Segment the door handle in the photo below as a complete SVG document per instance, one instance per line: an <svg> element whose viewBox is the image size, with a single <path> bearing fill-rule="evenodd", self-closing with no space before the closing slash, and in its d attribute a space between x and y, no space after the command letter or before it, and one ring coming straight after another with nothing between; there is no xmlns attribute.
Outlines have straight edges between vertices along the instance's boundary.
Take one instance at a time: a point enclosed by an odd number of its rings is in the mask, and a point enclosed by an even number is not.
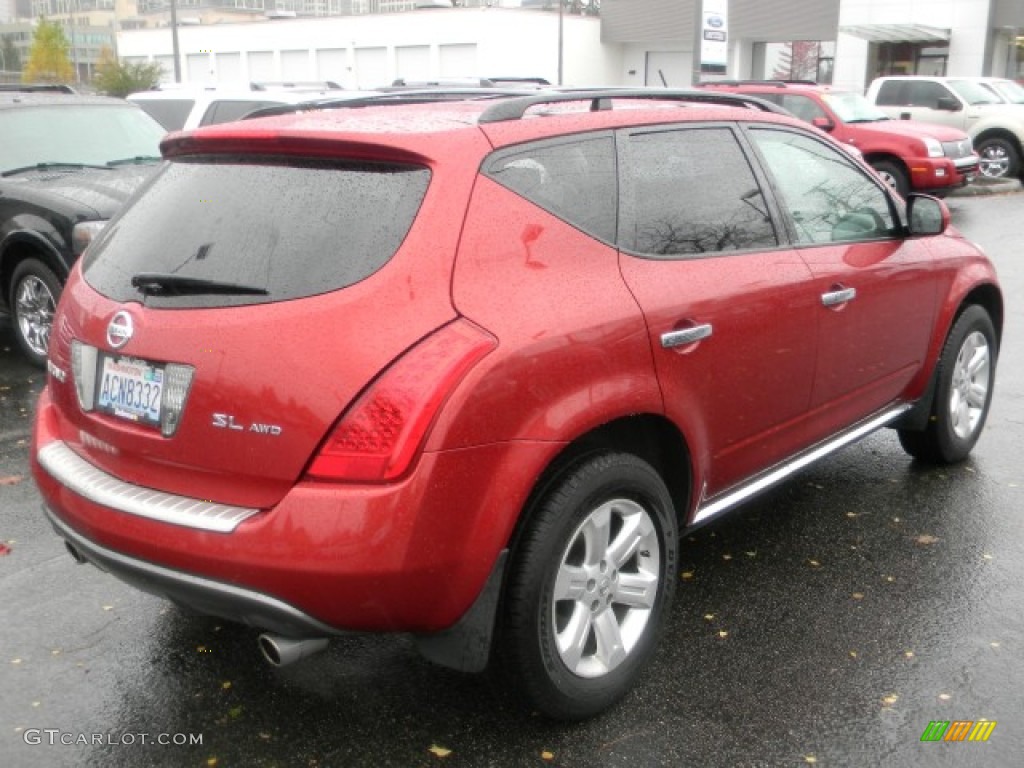
<svg viewBox="0 0 1024 768"><path fill-rule="evenodd" d="M857 293L855 288L846 288L827 292L821 295L821 300L824 307L832 307L846 303L854 299Z"/></svg>
<svg viewBox="0 0 1024 768"><path fill-rule="evenodd" d="M712 324L702 324L682 329L666 332L661 335L661 344L663 348L669 349L690 344L708 338L712 336Z"/></svg>

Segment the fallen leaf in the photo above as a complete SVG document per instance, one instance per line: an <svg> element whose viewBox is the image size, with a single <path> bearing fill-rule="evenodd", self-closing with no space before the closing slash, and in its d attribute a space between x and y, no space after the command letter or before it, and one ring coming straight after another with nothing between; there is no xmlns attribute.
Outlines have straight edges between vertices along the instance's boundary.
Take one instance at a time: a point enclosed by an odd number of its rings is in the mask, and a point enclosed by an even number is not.
<svg viewBox="0 0 1024 768"><path fill-rule="evenodd" d="M232 719L236 719L242 715L243 709L240 705L229 710L228 714Z"/></svg>
<svg viewBox="0 0 1024 768"><path fill-rule="evenodd" d="M905 657L909 659L915 657L915 653L912 651L907 650L904 654Z"/></svg>
<svg viewBox="0 0 1024 768"><path fill-rule="evenodd" d="M708 621L712 621L715 617L714 614L708 613L703 616L704 620Z"/></svg>
<svg viewBox="0 0 1024 768"><path fill-rule="evenodd" d="M856 592L852 594L852 598L855 600L861 600L865 597L864 593Z"/></svg>
<svg viewBox="0 0 1024 768"><path fill-rule="evenodd" d="M57 656L61 655L62 651L61 649L57 648L51 650L51 655L53 656Z"/></svg>
<svg viewBox="0 0 1024 768"><path fill-rule="evenodd" d="M936 543L940 540L939 538L929 534L922 534L915 539L916 543L920 545L931 545Z"/></svg>
<svg viewBox="0 0 1024 768"><path fill-rule="evenodd" d="M264 732L260 732L258 735L261 740L268 741L272 738L271 734Z"/></svg>
<svg viewBox="0 0 1024 768"><path fill-rule="evenodd" d="M806 763L811 764L816 764L817 760L816 756L812 755L806 755L804 758Z"/></svg>
<svg viewBox="0 0 1024 768"><path fill-rule="evenodd" d="M10 486L15 485L19 483L23 480L23 476L17 475L13 475L7 476L0 477L0 486Z"/></svg>
<svg viewBox="0 0 1024 768"><path fill-rule="evenodd" d="M103 605L102 608L103 611L110 611L114 608L113 607L112 605Z"/></svg>
<svg viewBox="0 0 1024 768"><path fill-rule="evenodd" d="M233 686L232 685L231 681L223 681L221 685L222 689L226 690L231 688Z"/></svg>
<svg viewBox="0 0 1024 768"><path fill-rule="evenodd" d="M554 754L549 751L545 750L541 752L541 758L546 761L550 761L554 759Z"/></svg>
<svg viewBox="0 0 1024 768"><path fill-rule="evenodd" d="M983 559L986 560L990 560L994 559L992 554L983 554Z"/></svg>
<svg viewBox="0 0 1024 768"><path fill-rule="evenodd" d="M23 662L21 658L14 658L16 659L12 659L10 663L14 665L19 665Z"/></svg>
<svg viewBox="0 0 1024 768"><path fill-rule="evenodd" d="M852 658L856 658L858 657L858 653L855 651L851 651L850 650L849 655Z"/></svg>
<svg viewBox="0 0 1024 768"><path fill-rule="evenodd" d="M898 695L894 694L889 694L882 699L884 705L889 706L895 704L898 700Z"/></svg>
<svg viewBox="0 0 1024 768"><path fill-rule="evenodd" d="M896 581L894 580L896 580L894 576L888 575L885 578L887 582L891 583Z"/></svg>
<svg viewBox="0 0 1024 768"><path fill-rule="evenodd" d="M213 768L218 765L218 758L214 757L207 758L206 764L209 768Z"/></svg>
<svg viewBox="0 0 1024 768"><path fill-rule="evenodd" d="M854 518L858 517L858 513L854 512L847 512L846 515L847 518Z"/></svg>
<svg viewBox="0 0 1024 768"><path fill-rule="evenodd" d="M820 567L820 562L812 559L807 561L810 566L813 567Z"/></svg>
<svg viewBox="0 0 1024 768"><path fill-rule="evenodd" d="M753 558L756 557L756 551L746 551L745 554L749 557Z"/></svg>
<svg viewBox="0 0 1024 768"><path fill-rule="evenodd" d="M694 575L692 571L686 571L681 574L681 579L685 580L689 580L693 578L693 574Z"/></svg>
<svg viewBox="0 0 1024 768"><path fill-rule="evenodd" d="M3 556L9 554L11 550L7 545L0 541L0 556Z"/></svg>
<svg viewBox="0 0 1024 768"><path fill-rule="evenodd" d="M433 745L427 750L435 755L440 758L444 758L451 754L451 750L437 745Z"/></svg>
<svg viewBox="0 0 1024 768"><path fill-rule="evenodd" d="M728 561L732 559L732 555L730 554L723 554L722 559L726 561Z"/></svg>
<svg viewBox="0 0 1024 768"><path fill-rule="evenodd" d="M894 517L893 520L894 523L900 523L901 521L902 520L898 517Z"/></svg>
<svg viewBox="0 0 1024 768"><path fill-rule="evenodd" d="M720 630L718 633L719 637L724 639L728 636L728 632L724 630Z"/></svg>
<svg viewBox="0 0 1024 768"><path fill-rule="evenodd" d="M1001 643L997 641L994 641L989 644L993 648L999 648L1001 644Z"/></svg>
<svg viewBox="0 0 1024 768"><path fill-rule="evenodd" d="M943 701L949 701L952 697L948 694L944 693L938 695L938 698Z"/></svg>

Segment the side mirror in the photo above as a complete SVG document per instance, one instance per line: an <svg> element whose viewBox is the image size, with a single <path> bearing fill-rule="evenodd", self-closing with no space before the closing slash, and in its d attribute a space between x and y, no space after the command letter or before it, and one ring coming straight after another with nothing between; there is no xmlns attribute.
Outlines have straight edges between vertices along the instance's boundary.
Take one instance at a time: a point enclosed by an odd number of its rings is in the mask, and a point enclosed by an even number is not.
<svg viewBox="0 0 1024 768"><path fill-rule="evenodd" d="M832 120L827 117L816 117L812 119L812 124L823 131L830 132L836 127Z"/></svg>
<svg viewBox="0 0 1024 768"><path fill-rule="evenodd" d="M936 104L937 110L955 112L961 110L961 105L959 101L952 97L939 97Z"/></svg>
<svg viewBox="0 0 1024 768"><path fill-rule="evenodd" d="M915 236L937 235L945 232L950 225L951 217L947 206L940 200L930 196L918 194L910 194L907 199L907 214L909 233Z"/></svg>

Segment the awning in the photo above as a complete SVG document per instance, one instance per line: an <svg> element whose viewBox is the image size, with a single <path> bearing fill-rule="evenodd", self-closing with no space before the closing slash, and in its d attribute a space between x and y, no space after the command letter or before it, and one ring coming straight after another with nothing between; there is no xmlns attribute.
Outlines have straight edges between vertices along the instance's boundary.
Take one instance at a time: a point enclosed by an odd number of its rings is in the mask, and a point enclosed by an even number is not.
<svg viewBox="0 0 1024 768"><path fill-rule="evenodd" d="M950 29L911 24L870 24L862 25L839 26L839 32L861 38L871 42L879 43L890 42L948 42L950 38Z"/></svg>

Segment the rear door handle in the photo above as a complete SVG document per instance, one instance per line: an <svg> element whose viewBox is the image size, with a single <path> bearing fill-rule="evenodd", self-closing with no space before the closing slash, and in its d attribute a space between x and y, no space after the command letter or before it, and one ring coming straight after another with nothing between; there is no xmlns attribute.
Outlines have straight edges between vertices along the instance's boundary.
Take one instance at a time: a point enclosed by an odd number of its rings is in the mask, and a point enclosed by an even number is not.
<svg viewBox="0 0 1024 768"><path fill-rule="evenodd" d="M661 341L662 347L668 349L686 345L711 337L712 333L712 324L702 324L682 329L666 332L661 335Z"/></svg>
<svg viewBox="0 0 1024 768"><path fill-rule="evenodd" d="M857 293L855 288L845 288L845 289L830 291L821 295L822 304L826 307L832 307L846 303L854 299Z"/></svg>

